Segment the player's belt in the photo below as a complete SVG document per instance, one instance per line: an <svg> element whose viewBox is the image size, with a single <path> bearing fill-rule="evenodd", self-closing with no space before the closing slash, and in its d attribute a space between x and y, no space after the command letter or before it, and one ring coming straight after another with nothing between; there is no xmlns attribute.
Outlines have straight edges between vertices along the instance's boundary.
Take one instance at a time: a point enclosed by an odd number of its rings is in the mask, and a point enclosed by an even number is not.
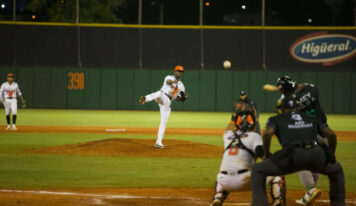
<svg viewBox="0 0 356 206"><path fill-rule="evenodd" d="M301 148L308 149L313 148L317 146L318 146L318 145L317 141L312 141L310 142L304 142L301 146L303 147Z"/></svg>
<svg viewBox="0 0 356 206"><path fill-rule="evenodd" d="M233 174L242 174L250 170L246 169L242 169L240 170L239 170L235 172L236 171L232 172L225 171L221 171L219 172L226 175L230 174L232 175Z"/></svg>
<svg viewBox="0 0 356 206"><path fill-rule="evenodd" d="M7 99L13 99L13 97L7 97Z"/></svg>
<svg viewBox="0 0 356 206"><path fill-rule="evenodd" d="M169 95L165 93L164 93L171 101L172 99L173 98Z"/></svg>

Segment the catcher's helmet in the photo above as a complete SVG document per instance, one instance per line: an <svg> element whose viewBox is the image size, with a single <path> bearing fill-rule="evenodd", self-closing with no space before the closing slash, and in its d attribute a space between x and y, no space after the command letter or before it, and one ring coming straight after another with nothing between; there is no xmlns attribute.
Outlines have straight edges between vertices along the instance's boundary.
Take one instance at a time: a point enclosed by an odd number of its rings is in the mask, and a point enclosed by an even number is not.
<svg viewBox="0 0 356 206"><path fill-rule="evenodd" d="M235 104L235 109L234 116L233 120L235 124L237 130L244 131L249 131L254 130L255 126L255 122L256 120L254 111L253 107L249 104L242 102L237 102L239 103Z"/></svg>
<svg viewBox="0 0 356 206"><path fill-rule="evenodd" d="M277 86L280 86L282 90L283 93L290 93L294 91L297 85L295 81L293 80L288 76L282 76L277 79Z"/></svg>

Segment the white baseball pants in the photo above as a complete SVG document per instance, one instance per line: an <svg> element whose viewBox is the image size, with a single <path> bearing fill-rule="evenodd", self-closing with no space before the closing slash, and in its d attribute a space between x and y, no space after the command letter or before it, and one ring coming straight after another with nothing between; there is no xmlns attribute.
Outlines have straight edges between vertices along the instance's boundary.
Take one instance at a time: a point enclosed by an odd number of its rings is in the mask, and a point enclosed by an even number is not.
<svg viewBox="0 0 356 206"><path fill-rule="evenodd" d="M216 192L218 193L224 191L224 190L229 192L240 191L244 191L249 190L251 189L250 180L251 176L251 172L250 171L240 174L225 174L219 173L217 177L217 181Z"/></svg>
<svg viewBox="0 0 356 206"><path fill-rule="evenodd" d="M3 103L4 103L5 111L6 115L10 115L10 111L12 114L13 115L17 115L17 100L15 99L5 99Z"/></svg>
<svg viewBox="0 0 356 206"><path fill-rule="evenodd" d="M160 98L160 100L162 103L163 104L158 104L160 108L160 112L161 118L160 124L158 132L158 136L156 142L156 144L163 145L162 142L164 135L166 127L171 111L171 100L161 91L157 91L146 96L146 98L145 102L149 102L158 98Z"/></svg>
<svg viewBox="0 0 356 206"><path fill-rule="evenodd" d="M251 172L249 171L241 174L234 173L236 174L225 174L219 173L217 177L216 194L215 198L219 198L219 197L223 191L232 192L243 191L247 191L251 190L251 186L250 182L251 178ZM275 197L279 197L281 194L281 189L278 184L273 184L272 187L272 192L274 196ZM279 182L281 179L281 177L277 176L276 177L270 176L269 175L266 179L266 183Z"/></svg>

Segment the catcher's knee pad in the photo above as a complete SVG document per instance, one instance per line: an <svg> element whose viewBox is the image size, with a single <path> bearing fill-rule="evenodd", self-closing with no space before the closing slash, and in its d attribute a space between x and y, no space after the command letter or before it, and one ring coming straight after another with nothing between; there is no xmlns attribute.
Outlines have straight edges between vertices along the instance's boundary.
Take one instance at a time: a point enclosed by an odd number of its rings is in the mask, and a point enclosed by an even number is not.
<svg viewBox="0 0 356 206"><path fill-rule="evenodd" d="M285 177L283 176L276 176L272 178L269 185L270 187L270 194L272 198L273 201L278 200L280 201L280 205L285 206L286 204L286 190Z"/></svg>

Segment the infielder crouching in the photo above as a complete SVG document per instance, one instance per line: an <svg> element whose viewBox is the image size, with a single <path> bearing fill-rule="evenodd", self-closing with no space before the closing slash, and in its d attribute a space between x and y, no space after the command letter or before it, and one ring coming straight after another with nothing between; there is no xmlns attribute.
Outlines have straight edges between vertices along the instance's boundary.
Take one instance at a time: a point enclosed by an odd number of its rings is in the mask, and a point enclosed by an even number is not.
<svg viewBox="0 0 356 206"><path fill-rule="evenodd" d="M8 126L7 125L6 130L17 130L16 126L17 112L17 96L19 96L22 102L22 107L25 107L25 101L20 90L18 85L14 80L14 75L10 73L6 76L8 81L3 83L0 89L0 99L3 103L5 108L6 118ZM12 125L11 127L10 115L10 111L12 114Z"/></svg>
<svg viewBox="0 0 356 206"><path fill-rule="evenodd" d="M156 142L155 147L160 148L165 148L162 142L164 135L166 127L167 122L171 112L171 105L173 100L180 101L184 102L187 98L187 94L185 93L185 89L184 85L180 79L183 74L184 70L182 66L177 65L174 69L174 75L169 75L165 77L164 82L162 88L158 91L145 96L141 96L139 102L141 104L155 100L158 104L160 108L160 112L161 118L158 135Z"/></svg>
<svg viewBox="0 0 356 206"><path fill-rule="evenodd" d="M236 105L236 111L233 116L237 131L232 131L228 125L223 137L224 139L224 148L223 159L220 167L220 171L217 176L216 189L213 200L210 206L221 206L230 192L234 192L251 190L250 182L252 166L254 165L255 159L259 157L262 158L263 154L262 138L259 133L253 132L255 125L255 113L252 106L243 102L238 102ZM280 176L270 177L269 176L266 181L270 184L270 189L273 202L270 204L273 206L285 205L285 190L283 182L284 181Z"/></svg>

